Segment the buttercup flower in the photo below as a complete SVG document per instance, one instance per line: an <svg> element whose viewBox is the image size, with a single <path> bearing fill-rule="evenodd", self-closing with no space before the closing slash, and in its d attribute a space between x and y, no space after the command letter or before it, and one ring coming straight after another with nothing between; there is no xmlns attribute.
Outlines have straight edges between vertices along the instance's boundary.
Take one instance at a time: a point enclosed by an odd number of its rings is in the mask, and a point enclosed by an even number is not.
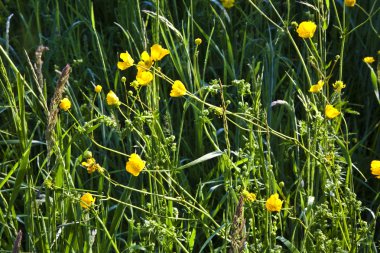
<svg viewBox="0 0 380 253"><path fill-rule="evenodd" d="M82 208L87 209L95 202L96 198L92 198L94 197L89 193L85 193L80 199L80 204Z"/></svg>
<svg viewBox="0 0 380 253"><path fill-rule="evenodd" d="M100 172L101 174L104 170L104 168L102 168L98 163L97 164L95 159L91 157L86 159L86 162L82 162L81 165L86 168L88 173L91 174L96 171Z"/></svg>
<svg viewBox="0 0 380 253"><path fill-rule="evenodd" d="M168 49L166 49L162 48L162 46L158 44L154 44L151 48L151 57L154 61L158 61L162 59L162 58L170 53Z"/></svg>
<svg viewBox="0 0 380 253"><path fill-rule="evenodd" d="M346 87L346 85L341 81L336 81L333 85L334 88L336 92L341 92L342 89Z"/></svg>
<svg viewBox="0 0 380 253"><path fill-rule="evenodd" d="M71 101L67 98L65 98L61 100L59 106L59 108L65 111L68 111L71 107Z"/></svg>
<svg viewBox="0 0 380 253"><path fill-rule="evenodd" d="M202 39L201 38L197 38L196 37L195 42L196 45L200 45L202 43Z"/></svg>
<svg viewBox="0 0 380 253"><path fill-rule="evenodd" d="M138 176L143 169L144 169L146 162L142 160L138 154L134 153L132 154L131 154L129 159L127 163L126 164L126 171L130 173L134 176Z"/></svg>
<svg viewBox="0 0 380 253"><path fill-rule="evenodd" d="M356 0L344 0L345 5L349 7L354 7L356 3Z"/></svg>
<svg viewBox="0 0 380 253"><path fill-rule="evenodd" d="M363 58L363 62L370 64L374 62L375 61L374 57L372 57L368 56L370 57L365 57Z"/></svg>
<svg viewBox="0 0 380 253"><path fill-rule="evenodd" d="M108 105L113 106L111 105L116 105L116 106L120 105L120 102L118 97L117 96L113 91L109 91L109 92L106 97L106 101Z"/></svg>
<svg viewBox="0 0 380 253"><path fill-rule="evenodd" d="M186 89L184 85L181 81L177 80L173 82L172 89L170 93L170 96L173 97L179 97L185 95L187 90Z"/></svg>
<svg viewBox="0 0 380 253"><path fill-rule="evenodd" d="M251 202L255 201L256 199L256 194L252 193L248 192L250 191L244 190L242 191L242 195L246 201Z"/></svg>
<svg viewBox="0 0 380 253"><path fill-rule="evenodd" d="M146 66L144 62L144 61L141 60L141 62L140 60L136 66L137 70L137 77L141 72L146 71L147 71L148 68Z"/></svg>
<svg viewBox="0 0 380 253"><path fill-rule="evenodd" d="M82 162L81 165L85 167L86 167L87 170L89 174L91 174L96 171L96 167L94 165L96 164L96 160L93 158L88 158L86 162Z"/></svg>
<svg viewBox="0 0 380 253"><path fill-rule="evenodd" d="M136 77L137 82L141 85L144 86L148 85L153 79L153 74L149 71L141 71Z"/></svg>
<svg viewBox="0 0 380 253"><path fill-rule="evenodd" d="M132 66L133 66L134 61L130 54L127 52L120 54L120 59L123 61L117 63L117 67L121 70L124 70Z"/></svg>
<svg viewBox="0 0 380 253"><path fill-rule="evenodd" d="M143 51L143 53L141 55L141 60L144 64L145 70L149 69L152 65L153 64L153 60L151 56L150 57L147 51Z"/></svg>
<svg viewBox="0 0 380 253"><path fill-rule="evenodd" d="M100 93L102 90L102 86L100 85L96 85L95 89L94 89L96 93Z"/></svg>
<svg viewBox="0 0 380 253"><path fill-rule="evenodd" d="M232 8L234 6L235 0L221 0L223 7L227 9L230 8Z"/></svg>
<svg viewBox="0 0 380 253"><path fill-rule="evenodd" d="M279 198L279 196L276 192L275 194L272 194L267 200L265 205L267 210L271 212L277 212L281 211L283 200L282 202Z"/></svg>
<svg viewBox="0 0 380 253"><path fill-rule="evenodd" d="M373 160L371 163L371 174L375 176L378 179L380 179L380 161L378 160Z"/></svg>
<svg viewBox="0 0 380 253"><path fill-rule="evenodd" d="M322 90L323 88L324 82L321 80L319 80L317 84L313 85L310 87L309 92L316 93Z"/></svg>
<svg viewBox="0 0 380 253"><path fill-rule="evenodd" d="M325 110L325 114L327 118L332 119L338 116L341 113L338 110L331 105L326 105Z"/></svg>
<svg viewBox="0 0 380 253"><path fill-rule="evenodd" d="M306 39L307 38L311 38L313 37L316 30L317 26L314 22L310 21L304 21L300 23L297 29L297 34L298 32L299 37Z"/></svg>

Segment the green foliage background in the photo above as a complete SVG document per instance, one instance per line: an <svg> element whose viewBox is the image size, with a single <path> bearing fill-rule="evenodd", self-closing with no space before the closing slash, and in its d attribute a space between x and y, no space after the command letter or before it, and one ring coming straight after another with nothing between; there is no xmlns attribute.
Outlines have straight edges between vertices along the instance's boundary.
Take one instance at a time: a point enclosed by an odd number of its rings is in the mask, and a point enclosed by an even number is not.
<svg viewBox="0 0 380 253"><path fill-rule="evenodd" d="M234 216L242 189L257 193L257 201L244 205L246 252L376 252L380 238L378 226L380 181L370 174L370 161L380 159L380 106L369 68L361 59L366 56L374 56L377 60L372 66L379 79L380 1L359 1L356 7L347 9L342 1L269 1L239 0L232 9L225 9L219 1L188 0L126 1L45 1L1 1L0 6L1 81L0 106L0 250L11 252L19 230L23 231L21 250L29 252L226 252L234 249ZM135 70L119 71L116 66L120 53L127 51L136 59L155 42L170 50L171 54L160 63L161 71L174 80L181 80L190 92L199 97L200 101L188 97L171 99L169 83L157 78L151 88L141 89L139 95L148 109L134 104L137 115L125 109L127 119L122 118L119 110L106 106L105 93L113 89L122 101L132 101L129 91L137 92L128 84L135 79ZM72 102L71 116L60 111L56 131L56 146L50 159L46 147L47 109L56 87L58 73L68 63L72 69L65 94ZM323 117L323 107L318 97L309 93L310 84L296 47L305 61L313 84L319 80L318 70L329 73L330 86L336 80L343 80L347 85L340 97L327 93L341 108L345 120L327 122ZM316 46L325 56L324 66L315 67L306 44L310 42L299 38L291 22L299 22L311 19L318 23L320 40L315 40ZM35 62L34 52L40 44L50 48L43 55L44 96L39 93L30 62ZM147 161L147 169L136 179L125 172L126 157L117 153L130 154L136 151ZM80 166L85 150L90 150L116 183L99 174L90 175ZM279 192L284 204L282 213L272 214L265 210L265 200L274 192ZM80 209L79 196L87 190L97 196L96 208L86 212ZM232 120L227 122L223 115L218 115L216 107L223 106L219 83ZM93 91L95 84L102 84L104 91L98 98ZM345 14L346 31L340 31L337 20L342 21ZM194 39L200 37L204 42L196 48ZM7 19L12 14L10 29L6 31ZM326 30L322 30L322 17L326 19ZM325 158L332 155L334 159L330 165ZM47 181L56 185L50 188L45 185ZM287 30L294 39L293 45ZM120 79L126 77L125 85Z"/></svg>

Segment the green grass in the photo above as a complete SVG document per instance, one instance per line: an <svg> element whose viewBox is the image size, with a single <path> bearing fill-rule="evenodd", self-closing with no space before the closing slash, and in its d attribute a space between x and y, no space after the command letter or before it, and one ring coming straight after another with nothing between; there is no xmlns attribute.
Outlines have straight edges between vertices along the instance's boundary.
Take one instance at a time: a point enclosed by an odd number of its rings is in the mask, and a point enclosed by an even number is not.
<svg viewBox="0 0 380 253"><path fill-rule="evenodd" d="M344 1L236 1L235 6L226 10L218 0L132 1L6 1L0 4L0 133L0 251L5 252L377 252L380 242L377 220L380 214L379 181L370 171L371 160L380 160L379 50L380 32L380 1L359 1L354 8L345 7ZM117 68L120 53L129 52L137 65L143 50L149 52L156 42L171 52L149 70L155 75L151 83L136 90L132 85L137 73L135 66L122 71ZM126 171L126 163L132 153L138 153L147 164L137 178ZM318 24L312 39L300 39L295 26L308 19ZM283 202L281 212L271 212L266 209L266 201L275 192ZM189 93L177 98L169 96L174 80L181 80ZM89 152L103 170L88 174L84 165ZM82 208L80 199L87 191L97 199L89 209ZM121 101L120 107L107 105L106 96L111 89ZM333 104L341 114L330 120L325 115L326 104ZM66 96L73 104L68 112L59 109L59 101ZM72 68L67 82L58 81L67 63ZM310 93L309 88L322 79L325 83L320 93ZM40 63L34 54L39 45L47 46ZM341 92L334 91L333 85L339 79L347 85ZM256 194L256 201L250 201L244 194L244 190ZM377 59L371 65L361 61L367 55ZM94 86L100 84L103 92L95 93ZM203 39L200 45L195 44L196 37ZM15 239L22 230L22 240ZM7 18L14 13L7 25Z"/></svg>

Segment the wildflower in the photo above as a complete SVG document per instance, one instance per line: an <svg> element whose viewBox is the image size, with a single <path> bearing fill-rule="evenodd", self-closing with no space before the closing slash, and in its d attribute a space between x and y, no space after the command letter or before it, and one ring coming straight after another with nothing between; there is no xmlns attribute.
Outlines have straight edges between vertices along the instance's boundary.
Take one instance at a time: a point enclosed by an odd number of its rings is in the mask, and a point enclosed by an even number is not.
<svg viewBox="0 0 380 253"><path fill-rule="evenodd" d="M158 44L154 44L151 48L151 57L154 61L158 61L162 59L162 58L170 53L168 49L166 49L162 48L162 46Z"/></svg>
<svg viewBox="0 0 380 253"><path fill-rule="evenodd" d="M141 55L141 59L144 64L144 66L147 70L148 69L152 66L153 62L153 60L151 56L150 57L147 51L143 51L143 53Z"/></svg>
<svg viewBox="0 0 380 253"><path fill-rule="evenodd" d="M344 0L345 5L348 7L354 7L355 3L356 5L356 0Z"/></svg>
<svg viewBox="0 0 380 253"><path fill-rule="evenodd" d="M98 163L97 164L95 159L91 157L86 159L86 162L82 162L81 165L86 168L88 173L91 174L96 171L103 173L104 169Z"/></svg>
<svg viewBox="0 0 380 253"><path fill-rule="evenodd" d="M134 153L132 154L131 154L129 159L127 163L126 164L126 170L134 176L138 176L145 166L146 162L142 160L138 154Z"/></svg>
<svg viewBox="0 0 380 253"><path fill-rule="evenodd" d="M327 118L332 119L338 116L341 113L338 110L331 105L326 105L325 110L325 114Z"/></svg>
<svg viewBox="0 0 380 253"><path fill-rule="evenodd" d="M65 111L68 111L71 107L71 101L67 98L65 98L61 100L59 106L59 108Z"/></svg>
<svg viewBox="0 0 380 253"><path fill-rule="evenodd" d="M242 191L242 195L246 201L251 202L255 201L256 199L256 194L252 193L248 192L250 191L244 190Z"/></svg>
<svg viewBox="0 0 380 253"><path fill-rule="evenodd" d="M371 163L371 174L375 176L378 179L380 179L380 161L378 160L373 160Z"/></svg>
<svg viewBox="0 0 380 253"><path fill-rule="evenodd" d="M363 62L370 64L374 62L375 61L374 57L372 57L368 56L370 57L365 57L363 58Z"/></svg>
<svg viewBox="0 0 380 253"><path fill-rule="evenodd" d="M141 71L141 72L137 74L136 79L139 84L140 85L145 86L149 84L153 79L153 74L149 71Z"/></svg>
<svg viewBox="0 0 380 253"><path fill-rule="evenodd" d="M265 205L267 210L271 212L277 212L281 211L283 200L282 202L279 198L279 196L276 192L275 194L272 194L267 200Z"/></svg>
<svg viewBox="0 0 380 253"><path fill-rule="evenodd" d="M235 0L221 0L223 7L227 9L232 8L234 6Z"/></svg>
<svg viewBox="0 0 380 253"><path fill-rule="evenodd" d="M96 198L92 198L94 197L89 193L85 193L80 199L80 204L82 208L87 209L95 202Z"/></svg>
<svg viewBox="0 0 380 253"><path fill-rule="evenodd" d="M109 92L106 97L106 101L108 105L112 106L113 105L119 106L120 104L119 98L117 96L113 91L109 91Z"/></svg>
<svg viewBox="0 0 380 253"><path fill-rule="evenodd" d="M100 93L102 90L102 86L100 85L96 85L95 89L94 89L96 93Z"/></svg>
<svg viewBox="0 0 380 253"><path fill-rule="evenodd" d="M147 71L148 68L146 66L144 62L145 61L139 61L137 65L136 64L137 72L137 77L141 72L146 71Z"/></svg>
<svg viewBox="0 0 380 253"><path fill-rule="evenodd" d="M310 87L309 92L316 93L322 90L324 83L322 80L319 80L317 84L313 85Z"/></svg>
<svg viewBox="0 0 380 253"><path fill-rule="evenodd" d="M81 165L87 168L88 173L90 174L96 171L96 167L94 165L96 164L96 160L93 158L88 158L86 162L82 162Z"/></svg>
<svg viewBox="0 0 380 253"><path fill-rule="evenodd" d="M346 85L341 81L336 81L333 85L334 88L336 92L341 92L342 89L346 87Z"/></svg>
<svg viewBox="0 0 380 253"><path fill-rule="evenodd" d="M197 38L196 37L195 42L196 45L200 45L202 43L202 39L201 38Z"/></svg>
<svg viewBox="0 0 380 253"><path fill-rule="evenodd" d="M124 70L132 66L133 66L134 61L130 54L127 52L120 54L120 59L123 61L117 63L117 67L121 70Z"/></svg>
<svg viewBox="0 0 380 253"><path fill-rule="evenodd" d="M177 80L173 82L172 89L170 93L170 96L173 97L179 97L185 95L187 90L186 89L184 85L181 81Z"/></svg>
<svg viewBox="0 0 380 253"><path fill-rule="evenodd" d="M314 22L310 21L304 21L300 23L297 29L297 34L298 32L299 37L306 39L307 38L311 38L313 37L316 30L317 26Z"/></svg>

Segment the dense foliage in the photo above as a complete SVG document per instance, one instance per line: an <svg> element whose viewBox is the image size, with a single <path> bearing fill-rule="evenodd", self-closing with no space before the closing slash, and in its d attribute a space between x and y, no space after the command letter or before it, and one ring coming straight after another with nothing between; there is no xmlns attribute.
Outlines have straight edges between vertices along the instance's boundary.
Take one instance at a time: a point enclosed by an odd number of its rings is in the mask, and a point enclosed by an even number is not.
<svg viewBox="0 0 380 253"><path fill-rule="evenodd" d="M0 251L9 252L350 252L377 252L380 242L378 219L380 215L380 94L380 1L330 0L287 1L227 0L78 1L32 1L0 1Z"/></svg>

